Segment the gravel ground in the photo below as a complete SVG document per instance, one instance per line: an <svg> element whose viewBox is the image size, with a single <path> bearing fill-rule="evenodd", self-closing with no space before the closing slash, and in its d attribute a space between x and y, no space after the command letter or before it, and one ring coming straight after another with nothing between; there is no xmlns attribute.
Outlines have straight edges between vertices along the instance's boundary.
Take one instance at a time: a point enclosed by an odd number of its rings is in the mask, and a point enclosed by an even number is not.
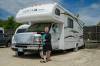
<svg viewBox="0 0 100 66"><path fill-rule="evenodd" d="M27 54L24 56L20 57L16 57L15 52L13 51L9 48L5 48L1 47L0 50L0 66L100 66L100 49L94 49L96 48L89 49L91 48L87 49L89 48L85 49L81 49L77 52L73 52L71 51L60 53L62 52L58 53L59 52L54 53L52 57L52 61L45 63L40 63L40 59L38 55L34 54Z"/></svg>

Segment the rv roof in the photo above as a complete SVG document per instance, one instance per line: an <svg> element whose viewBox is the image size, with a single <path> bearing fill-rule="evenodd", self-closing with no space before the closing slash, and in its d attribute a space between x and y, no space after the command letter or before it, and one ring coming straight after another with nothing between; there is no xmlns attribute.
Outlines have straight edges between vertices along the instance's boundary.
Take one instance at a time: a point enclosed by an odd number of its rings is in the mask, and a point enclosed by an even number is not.
<svg viewBox="0 0 100 66"><path fill-rule="evenodd" d="M40 9L42 12L42 9L48 9L52 9L53 6L57 4L56 3L54 4L47 4L35 5L30 7L24 8L20 10L19 11L16 16L17 17L19 17L24 14L27 13L34 11L37 11L35 10ZM48 10L48 11L49 11L50 10Z"/></svg>
<svg viewBox="0 0 100 66"><path fill-rule="evenodd" d="M43 20L47 21L51 21L54 19L52 19L54 15L51 16L52 12L54 9L54 8L58 6L59 8L60 6L60 10L61 8L64 12L64 14L70 15L72 17L77 19L77 17L75 17L72 13L65 9L63 7L56 3L51 3L47 4L40 4L34 5L31 7L26 8L19 10L19 11L16 16L16 20L19 22L24 23L25 22L29 22L34 21L32 22L41 21L43 22ZM58 21L59 21L59 17L58 19L55 20Z"/></svg>

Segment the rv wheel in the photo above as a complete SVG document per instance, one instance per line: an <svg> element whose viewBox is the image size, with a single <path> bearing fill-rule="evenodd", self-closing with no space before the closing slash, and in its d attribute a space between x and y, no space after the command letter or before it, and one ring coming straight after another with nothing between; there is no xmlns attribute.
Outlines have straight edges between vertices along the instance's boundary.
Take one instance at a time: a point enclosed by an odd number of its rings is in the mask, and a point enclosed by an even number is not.
<svg viewBox="0 0 100 66"><path fill-rule="evenodd" d="M6 48L10 46L8 45L7 43L5 46Z"/></svg>
<svg viewBox="0 0 100 66"><path fill-rule="evenodd" d="M20 56L24 55L24 52L16 52L17 57L18 56Z"/></svg>
<svg viewBox="0 0 100 66"><path fill-rule="evenodd" d="M86 48L85 47L85 42L84 45L83 44L82 49Z"/></svg>
<svg viewBox="0 0 100 66"><path fill-rule="evenodd" d="M74 52L77 52L79 48L78 49L78 45L77 43L74 49Z"/></svg>
<svg viewBox="0 0 100 66"><path fill-rule="evenodd" d="M6 43L5 47L10 47L10 43Z"/></svg>

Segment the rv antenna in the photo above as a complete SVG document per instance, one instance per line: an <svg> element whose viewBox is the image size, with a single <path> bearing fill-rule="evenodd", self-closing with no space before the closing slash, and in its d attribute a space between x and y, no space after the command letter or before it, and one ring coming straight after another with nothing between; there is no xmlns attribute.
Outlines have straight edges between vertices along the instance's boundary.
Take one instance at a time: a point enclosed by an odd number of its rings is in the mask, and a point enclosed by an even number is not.
<svg viewBox="0 0 100 66"><path fill-rule="evenodd" d="M79 14L77 14L76 17L79 18Z"/></svg>

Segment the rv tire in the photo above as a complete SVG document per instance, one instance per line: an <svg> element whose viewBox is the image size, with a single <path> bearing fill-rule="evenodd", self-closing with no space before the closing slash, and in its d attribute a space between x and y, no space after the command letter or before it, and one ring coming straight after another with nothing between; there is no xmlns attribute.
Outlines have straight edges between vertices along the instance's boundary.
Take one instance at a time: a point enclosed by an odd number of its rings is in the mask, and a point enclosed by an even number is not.
<svg viewBox="0 0 100 66"><path fill-rule="evenodd" d="M78 43L77 43L74 49L74 52L77 52L79 48L78 45Z"/></svg>
<svg viewBox="0 0 100 66"><path fill-rule="evenodd" d="M82 47L83 50L85 47L85 42Z"/></svg>
<svg viewBox="0 0 100 66"><path fill-rule="evenodd" d="M18 56L20 56L24 55L24 52L16 52L17 57Z"/></svg>

